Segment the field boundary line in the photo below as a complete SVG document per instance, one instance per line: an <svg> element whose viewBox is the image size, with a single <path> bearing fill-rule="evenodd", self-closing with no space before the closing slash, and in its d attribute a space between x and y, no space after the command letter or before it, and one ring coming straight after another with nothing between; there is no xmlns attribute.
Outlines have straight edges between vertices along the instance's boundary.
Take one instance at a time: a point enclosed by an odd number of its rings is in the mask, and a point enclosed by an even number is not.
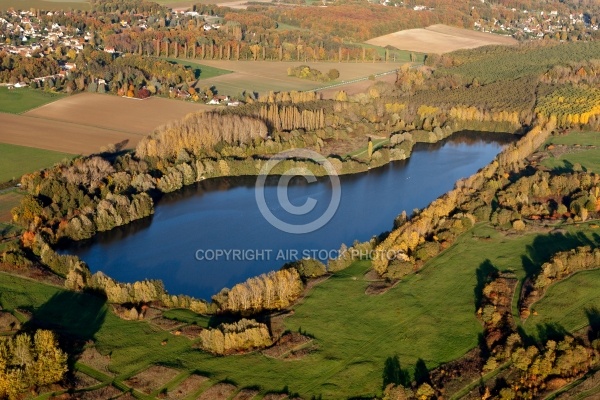
<svg viewBox="0 0 600 400"><path fill-rule="evenodd" d="M400 69L396 67L396 69L388 71L370 75L366 77L358 78L348 81L344 81L340 83L335 84L326 86L311 90L307 90L304 92L315 91L319 91L346 85L364 81L368 80L370 76L374 76L375 78L396 73ZM423 65L422 63L418 63L410 66L411 69L413 69Z"/></svg>

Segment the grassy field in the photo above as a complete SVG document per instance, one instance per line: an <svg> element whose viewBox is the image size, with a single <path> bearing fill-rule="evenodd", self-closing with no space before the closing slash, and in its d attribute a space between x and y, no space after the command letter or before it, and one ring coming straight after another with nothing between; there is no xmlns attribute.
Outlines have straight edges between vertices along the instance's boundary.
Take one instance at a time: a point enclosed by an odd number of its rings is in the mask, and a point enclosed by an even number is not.
<svg viewBox="0 0 600 400"><path fill-rule="evenodd" d="M403 369L411 371L420 357L429 369L459 357L477 345L481 326L475 316L475 295L483 277L493 268L514 271L519 278L525 277L557 251L569 249L581 244L600 241L598 231L583 225L565 227L568 233L514 236L504 235L485 225L480 225L460 236L455 245L427 264L420 273L410 276L386 293L376 296L364 294L368 283L364 275L370 262L358 262L315 287L283 322L290 331L301 331L314 336L317 349L300 360L284 361L269 358L259 353L230 357L213 357L192 348L190 340L180 336L175 336L147 322L124 321L111 314L102 300L87 294L77 294L0 273L0 306L9 310L20 308L31 309L36 323L85 340L94 339L103 354L111 354L111 370L117 374L117 381L123 381L153 364L160 363L188 373L196 371L210 378L212 383L228 380L240 388L258 385L263 392L288 390L306 397L322 395L326 398L337 398L355 395L372 395L380 392L383 367L387 358L398 354ZM584 312L572 312L573 303L558 302L562 294L576 287L581 291L582 284L576 280L556 285L536 307L542 319L552 309L557 321L567 328L583 326L587 320ZM600 301L600 274L591 272L572 277L586 282L585 293L572 302L582 306ZM209 319L184 310L171 310L165 316L181 321L206 326ZM530 320L526 330L535 332L538 321Z"/></svg>
<svg viewBox="0 0 600 400"><path fill-rule="evenodd" d="M278 21L277 26L278 24L277 29L280 30L308 30L297 26L284 23Z"/></svg>
<svg viewBox="0 0 600 400"><path fill-rule="evenodd" d="M67 158L72 158L73 154L62 153L46 150L0 143L0 153L3 157L0 157L0 183L12 179L19 179L25 173L31 172L38 169L51 166L55 163Z"/></svg>
<svg viewBox="0 0 600 400"><path fill-rule="evenodd" d="M37 90L28 88L17 88L9 91L7 87L0 87L0 112L19 114L59 99L65 96L62 94L45 92L41 90ZM2 1L0 0L0 5Z"/></svg>
<svg viewBox="0 0 600 400"><path fill-rule="evenodd" d="M5 10L12 8L19 10L28 10L32 8L40 9L46 11L75 9L76 10L90 10L90 5L87 1L71 0L60 0L56 1L52 0L21 0L17 1L13 0L0 0L0 10Z"/></svg>
<svg viewBox="0 0 600 400"><path fill-rule="evenodd" d="M528 334L533 336L537 336L541 327L549 325L554 325L562 327L567 331L574 331L590 324L586 312L600 306L600 270L593 270L578 273L550 287L543 298L532 306L532 310L536 311L538 315L531 315L524 325Z"/></svg>
<svg viewBox="0 0 600 400"><path fill-rule="evenodd" d="M23 194L16 189L0 193L0 223L5 223L11 221L11 209L18 205L22 198ZM0 232L2 229L0 226Z"/></svg>
<svg viewBox="0 0 600 400"><path fill-rule="evenodd" d="M228 74L233 72L228 70L213 67L201 64L194 61L195 60L183 59L167 58L168 61L179 64L184 66L189 67L194 71L196 79L206 79L218 76Z"/></svg>
<svg viewBox="0 0 600 400"><path fill-rule="evenodd" d="M219 76L200 81L197 86L201 89L205 86L215 86L219 94L236 96L244 91L249 92L265 93L271 91L290 91L295 90L299 91L312 90L340 82L346 82L376 74L391 71L399 67L403 63L358 63L354 62L344 63L312 62L307 62L247 61L208 60L200 61L205 65L221 69L234 71L230 74ZM339 70L341 76L337 81L324 83L288 76L287 72L288 68L297 66L305 64L324 72L334 68ZM340 87L336 91L344 88Z"/></svg>
<svg viewBox="0 0 600 400"><path fill-rule="evenodd" d="M574 146L594 146L597 148L581 150L575 147L568 152L557 157L545 159L542 164L550 168L559 170L564 169L571 170L573 165L578 163L584 168L589 171L600 172L600 132L571 132L563 136L555 136L549 139L548 144Z"/></svg>

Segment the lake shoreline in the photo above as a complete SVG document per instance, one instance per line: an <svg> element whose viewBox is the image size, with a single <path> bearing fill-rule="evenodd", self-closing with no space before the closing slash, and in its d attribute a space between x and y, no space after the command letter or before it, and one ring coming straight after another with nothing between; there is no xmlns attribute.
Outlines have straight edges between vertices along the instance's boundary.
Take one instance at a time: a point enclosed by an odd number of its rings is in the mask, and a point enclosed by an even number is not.
<svg viewBox="0 0 600 400"><path fill-rule="evenodd" d="M61 242L61 254L74 254L68 249L73 249L73 244L77 244L84 247L90 244L99 243L103 243L103 237L114 237L115 230L118 232L116 241L120 241L126 238L128 234L126 232L132 230L134 235L137 231L146 229L153 223L154 217L134 221L124 226L118 227L109 231L98 233L90 240L73 242L66 246ZM187 185L183 188L171 193L163 194L156 203L158 209L166 204L173 202L177 202L186 196L186 190L193 193L198 185L205 185L217 187L225 180L233 178L235 184L231 185L231 180L222 186L231 186L236 189L235 179L238 178L248 181L247 186L253 186L251 180L257 176L243 176L235 175L233 176L220 176L218 180L212 178L208 178L193 185ZM496 143L501 140L507 144L518 139L516 135L505 133L490 133L490 137L486 131L483 135L480 131L475 133L471 132L463 132L463 141L469 143L469 135L471 140ZM446 142L445 138L433 143L414 143L415 150L421 151L420 147L426 146L432 151L443 147ZM387 223L384 228L376 231L371 231L369 237L376 236L390 229L393 221L400 211L399 211L391 217L387 216ZM386 165L390 168L393 163L387 163L376 168L371 168L363 172L375 173L374 179L385 170ZM352 173L354 174L345 174L344 179L354 179L349 176L357 177L357 179L366 178L367 174ZM337 247L342 242L351 243L353 239L358 239L362 240L369 239L364 237L360 238L354 237L350 240L343 239L337 243ZM113 277L109 270L105 270L104 266L99 268L90 269L90 271L107 271L107 275ZM119 281L134 282L139 280L127 279L125 280L118 278ZM285 262L281 262L278 266L273 266L273 269L277 269L282 266ZM428 200L425 204L419 204L422 208L431 202ZM232 287L229 283L220 287ZM170 290L170 292L181 292L176 290ZM429 199L432 201L438 196ZM459 140L455 135L450 135ZM406 159L406 164L411 159ZM425 154L420 156L429 157ZM453 186L456 181L452 181ZM202 296L210 298L212 296ZM413 208L405 208L410 210Z"/></svg>

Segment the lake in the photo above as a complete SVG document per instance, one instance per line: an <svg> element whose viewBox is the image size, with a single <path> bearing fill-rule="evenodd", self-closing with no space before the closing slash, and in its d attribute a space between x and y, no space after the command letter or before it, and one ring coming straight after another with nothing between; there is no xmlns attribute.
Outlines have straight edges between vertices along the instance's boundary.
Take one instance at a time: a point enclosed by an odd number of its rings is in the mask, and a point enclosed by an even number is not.
<svg viewBox="0 0 600 400"><path fill-rule="evenodd" d="M169 293L182 294L207 299L225 287L230 287L251 277L279 268L287 262L306 256L323 259L336 254L342 243L350 245L356 240L363 241L392 229L394 218L404 210L410 215L413 209L424 207L436 198L453 188L458 179L469 176L492 161L505 145L516 139L513 135L488 133L460 132L443 141L433 144L417 144L409 160L395 162L364 173L340 177L341 199L337 210L329 222L313 232L302 234L286 233L272 226L263 216L255 198L256 177L209 179L165 196L158 201L153 216L96 236L88 241L72 244L61 252L75 254L85 261L93 272L100 270L119 281L130 282L146 279L161 279ZM332 196L332 184L328 178L320 178L312 184L299 177L291 181L287 191L289 202L295 207L315 203L313 210L304 215L290 215L279 204L276 181L268 180L264 192L266 203L274 216L294 225L313 220L325 212Z"/></svg>

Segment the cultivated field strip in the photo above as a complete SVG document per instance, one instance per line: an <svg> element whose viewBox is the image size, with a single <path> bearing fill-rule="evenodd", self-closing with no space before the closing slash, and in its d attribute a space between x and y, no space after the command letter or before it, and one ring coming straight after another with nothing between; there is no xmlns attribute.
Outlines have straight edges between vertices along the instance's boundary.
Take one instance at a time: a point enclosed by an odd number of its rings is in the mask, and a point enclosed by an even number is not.
<svg viewBox="0 0 600 400"><path fill-rule="evenodd" d="M518 42L510 37L464 29L456 28L443 25L435 25L422 29L412 29L400 31L372 39L366 42L370 44L384 47L391 46L403 50L426 53L446 53L461 49L470 49L488 45L513 45Z"/></svg>

